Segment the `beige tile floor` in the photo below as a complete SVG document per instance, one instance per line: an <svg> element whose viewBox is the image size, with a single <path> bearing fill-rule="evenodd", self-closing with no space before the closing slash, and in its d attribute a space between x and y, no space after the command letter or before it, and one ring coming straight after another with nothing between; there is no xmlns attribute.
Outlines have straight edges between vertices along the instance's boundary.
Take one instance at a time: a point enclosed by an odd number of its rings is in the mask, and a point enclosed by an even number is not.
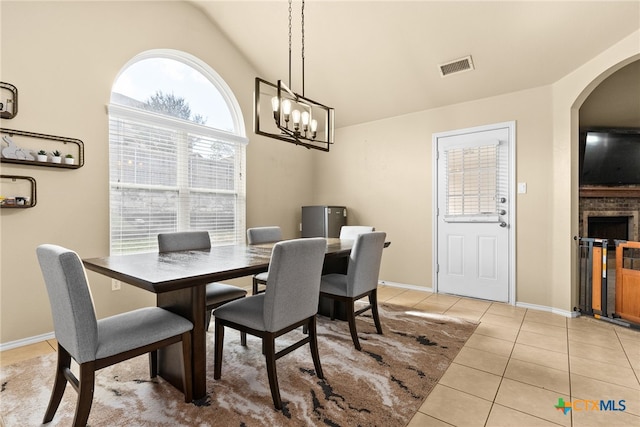
<svg viewBox="0 0 640 427"><path fill-rule="evenodd" d="M379 300L426 311L465 318L479 325L407 427L438 426L570 426L574 427L603 426L640 426L640 332L587 317L573 318L496 303L383 286L379 290ZM55 341L50 340L0 353L0 367L56 350ZM604 411L584 410L586 401L615 400L617 409L623 408L617 403L624 399L625 411ZM566 415L554 407L560 398L577 406Z"/></svg>

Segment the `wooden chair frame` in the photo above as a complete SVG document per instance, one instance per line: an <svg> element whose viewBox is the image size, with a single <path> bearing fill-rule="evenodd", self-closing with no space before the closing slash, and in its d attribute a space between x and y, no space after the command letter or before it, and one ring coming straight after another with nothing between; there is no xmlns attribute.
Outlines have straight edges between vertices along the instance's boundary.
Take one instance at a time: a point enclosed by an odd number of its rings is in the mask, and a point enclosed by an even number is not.
<svg viewBox="0 0 640 427"><path fill-rule="evenodd" d="M304 345L309 344L316 374L318 378L324 379L319 356L317 341L316 320L316 316L314 315L278 331L272 332L256 330L233 322L220 319L216 319L215 328L214 380L220 379L221 375L224 335L224 326L229 327L262 339L263 351L266 361L267 371L272 398L275 409L282 410L282 402L279 390L276 366L276 360L286 355ZM290 346L275 353L275 339L280 336L293 330L301 326L308 328L308 335Z"/></svg>
<svg viewBox="0 0 640 427"><path fill-rule="evenodd" d="M186 403L192 402L191 330L184 333L141 347L108 357L79 364L79 380L73 373L70 368L72 357L62 345L58 344L58 356L55 380L49 403L43 421L43 425L51 422L58 408L62 398L68 381L78 394L77 403L73 423L74 427L86 427L92 404L95 384L95 372L106 367L113 365L143 354L149 353L150 378L156 377L158 372L157 361L157 350L172 344L182 342L183 361L183 389Z"/></svg>

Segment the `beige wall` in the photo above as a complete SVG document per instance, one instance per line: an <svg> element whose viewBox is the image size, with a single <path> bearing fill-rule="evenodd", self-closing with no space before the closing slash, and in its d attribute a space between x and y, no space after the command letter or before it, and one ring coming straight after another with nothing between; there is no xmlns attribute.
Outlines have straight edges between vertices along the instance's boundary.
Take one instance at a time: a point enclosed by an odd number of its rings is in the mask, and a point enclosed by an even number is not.
<svg viewBox="0 0 640 427"><path fill-rule="evenodd" d="M316 156L321 176L316 181L317 203L345 203L350 209L350 222L371 225L387 232L391 245L384 253L380 277L384 280L431 288L433 275L432 268L432 169L432 133L516 120L517 160L516 166L518 181L528 183L528 192L517 198L517 258L532 261L518 264L518 299L545 305L545 286L549 281L547 270L538 268L539 262L544 262L549 245L548 236L544 233L545 221L539 216L550 209L548 189L553 183L548 175L539 173L539 166L545 164L552 155L551 115L549 109L552 91L547 87L524 91L341 129L337 131L336 143L329 154Z"/></svg>
<svg viewBox="0 0 640 427"><path fill-rule="evenodd" d="M33 176L38 181L38 204L34 209L2 210L0 218L0 344L50 333L52 326L47 297L33 249L45 241L71 247L83 257L100 256L108 254L108 151L106 106L112 84L121 67L136 54L149 49L166 48L183 50L205 61L222 76L234 92L242 109L250 142L247 154L247 225L281 224L286 237L297 237L301 205L319 203L348 205L351 223L370 224L388 232L392 244L383 257L381 279L424 287L432 286L432 180L431 135L436 132L515 120L517 129L517 181L528 183L528 193L517 198L517 302L568 311L572 309L575 253L572 237L577 231L577 197L574 186L577 175L577 108L594 86L629 58L640 55L638 32L554 85L350 127L338 130L331 153L319 153L252 134L252 89L256 72L203 15L188 4L171 2L0 2L1 33L0 80L15 84L19 90L19 114L15 119L2 121L2 127L79 138L85 142L86 165L75 171L1 164L2 173ZM126 286L113 293L108 279L89 272L99 317L154 302L152 295Z"/></svg>
<svg viewBox="0 0 640 427"><path fill-rule="evenodd" d="M516 293L517 303L568 314L577 303L575 265L577 225L577 110L588 95L606 77L638 57L640 49L640 32L636 32L553 85L340 129L336 136L337 143L329 155L316 155L319 174L315 182L316 203L344 203L349 206L353 223L373 225L378 229L387 231L392 244L384 253L380 279L425 287L432 287L432 133L516 120L516 182L527 182L527 194L517 194Z"/></svg>
<svg viewBox="0 0 640 427"><path fill-rule="evenodd" d="M120 69L135 55L149 49L165 48L185 51L203 60L221 75L234 92L243 112L249 144L247 154L247 225L280 224L286 237L296 237L300 205L308 204L311 185L312 155L308 150L254 135L252 131L253 80L257 72L236 51L203 14L185 2L15 2L3 0L0 4L1 34L1 57L0 80L17 86L19 93L19 112L14 119L2 121L1 127L82 139L85 144L86 166L73 170L1 164L2 174L33 176L37 180L38 202L36 208L21 210L2 209L0 219L1 270L0 275L0 342L5 343L49 333L53 329L47 296L35 255L35 246L44 243L54 243L73 248L83 257L104 256L109 251L108 182L108 129L106 108L112 85ZM126 285L118 292L111 291L110 281L100 275L88 272L99 318L138 306L155 303L152 295Z"/></svg>

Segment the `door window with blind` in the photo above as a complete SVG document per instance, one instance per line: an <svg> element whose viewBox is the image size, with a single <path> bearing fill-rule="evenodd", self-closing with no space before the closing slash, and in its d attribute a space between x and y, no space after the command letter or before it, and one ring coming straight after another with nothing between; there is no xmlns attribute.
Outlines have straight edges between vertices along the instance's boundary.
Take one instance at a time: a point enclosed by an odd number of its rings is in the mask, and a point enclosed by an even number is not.
<svg viewBox="0 0 640 427"><path fill-rule="evenodd" d="M183 52L162 50L147 52L136 57L122 71L113 86L109 108L110 222L111 254L118 254L153 251L157 250L157 235L164 232L208 230L213 245L232 244L244 241L245 227L245 151L247 142L241 113L237 101L224 81L205 63Z"/></svg>
<svg viewBox="0 0 640 427"><path fill-rule="evenodd" d="M473 147L448 148L445 152L446 205L445 221L451 222L498 221L499 205L498 195L500 194L499 183L499 142Z"/></svg>

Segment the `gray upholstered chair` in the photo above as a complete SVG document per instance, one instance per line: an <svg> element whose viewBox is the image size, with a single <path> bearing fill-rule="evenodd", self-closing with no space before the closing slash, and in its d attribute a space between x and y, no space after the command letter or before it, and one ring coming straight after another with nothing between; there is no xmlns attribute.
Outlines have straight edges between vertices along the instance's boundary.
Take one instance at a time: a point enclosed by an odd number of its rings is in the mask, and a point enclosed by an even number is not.
<svg viewBox="0 0 640 427"><path fill-rule="evenodd" d="M339 238L344 239L355 240L358 235L363 233L375 231L375 228L370 226L342 226L340 232Z"/></svg>
<svg viewBox="0 0 640 427"><path fill-rule="evenodd" d="M74 252L59 246L47 244L38 247L36 251L48 293L53 317L55 336L58 342L58 357L55 380L49 404L43 420L44 424L51 422L62 399L68 380L78 394L73 425L85 427L89 415L93 398L95 371L146 353L150 355L151 378L157 376L157 350L171 344L182 342L183 363L183 385L185 402L192 402L191 333L193 326L189 320L159 307L148 307L97 320L83 264L78 255ZM79 364L79 379L69 370L72 358Z"/></svg>
<svg viewBox="0 0 640 427"><path fill-rule="evenodd" d="M357 235L348 262L347 274L329 274L322 276L320 288L320 296L334 300L330 306L330 314L333 319L334 302L341 302L345 304L346 315L354 345L357 350L361 350L356 328L355 317L364 312L371 309L377 333L382 335L382 330L378 314L377 299L377 289L382 253L385 244L386 232L371 232ZM369 305L356 311L354 302L366 296L369 298Z"/></svg>
<svg viewBox="0 0 640 427"><path fill-rule="evenodd" d="M282 405L276 373L276 360L305 344L309 343L317 377L323 379L317 344L316 325L316 314L318 309L320 280L325 256L326 244L323 238L311 238L283 241L274 245L269 267L268 283L265 292L226 304L215 310L215 335L214 378L219 379L221 374L224 334L224 327L236 329L261 338L273 402L276 409L281 409ZM309 332L301 340L275 353L275 341L278 337L300 326L306 326Z"/></svg>
<svg viewBox="0 0 640 427"><path fill-rule="evenodd" d="M282 235L281 228L277 226L268 226L264 227L256 227L247 229L247 241L249 245L278 242L282 240ZM252 293L254 295L265 291L259 289L261 284L266 286L268 273L265 272L254 275Z"/></svg>
<svg viewBox="0 0 640 427"><path fill-rule="evenodd" d="M207 250L211 248L211 243L208 231L187 231L185 232L175 232L158 234L158 240L159 252L185 251L188 250ZM208 331L211 317L211 311L223 304L246 296L247 291L239 287L222 283L211 283L206 285L206 312L205 325ZM245 343L245 337L243 334L241 342Z"/></svg>

